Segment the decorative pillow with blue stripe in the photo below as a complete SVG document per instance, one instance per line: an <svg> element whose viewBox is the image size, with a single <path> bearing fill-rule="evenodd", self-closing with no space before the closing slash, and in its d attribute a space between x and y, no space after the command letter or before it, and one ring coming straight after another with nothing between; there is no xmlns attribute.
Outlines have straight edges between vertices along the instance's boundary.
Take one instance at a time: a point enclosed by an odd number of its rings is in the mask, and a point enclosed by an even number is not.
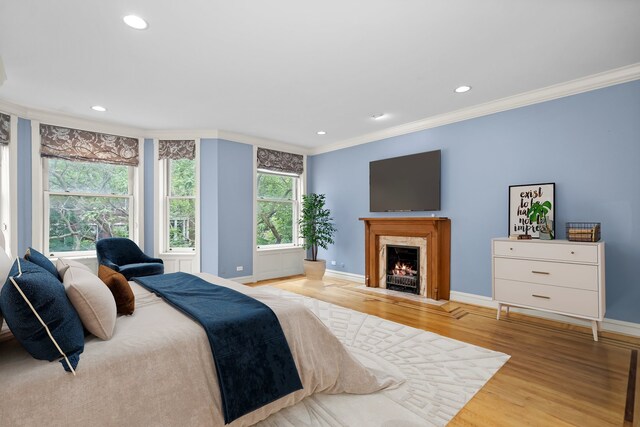
<svg viewBox="0 0 640 427"><path fill-rule="evenodd" d="M74 372L79 360L79 356L84 349L84 331L80 318L67 297L63 284L45 269L31 262L19 259L13 264L8 278L0 292L0 309L8 326L15 337L34 358L51 361L59 359L66 371Z"/></svg>
<svg viewBox="0 0 640 427"><path fill-rule="evenodd" d="M24 259L41 267L52 274L56 278L60 281L62 280L58 273L56 266L43 254L39 252L31 247L29 247L26 252Z"/></svg>

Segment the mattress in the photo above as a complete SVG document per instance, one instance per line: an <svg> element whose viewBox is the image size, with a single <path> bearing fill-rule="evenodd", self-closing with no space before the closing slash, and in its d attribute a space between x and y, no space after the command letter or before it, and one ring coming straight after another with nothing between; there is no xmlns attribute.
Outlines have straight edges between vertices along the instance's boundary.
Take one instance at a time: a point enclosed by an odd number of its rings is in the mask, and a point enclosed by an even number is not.
<svg viewBox="0 0 640 427"><path fill-rule="evenodd" d="M63 371L58 362L46 362L34 359L14 340L0 342L0 412L4 425L43 425L78 426L153 425L158 426L195 425L224 426L218 383L210 347L205 333L200 325L135 283L130 282L136 297L136 309L133 315L119 317L112 340L103 341L91 336L87 336L76 377ZM293 405L312 394L320 392L330 394L342 393L365 394L399 385L400 380L382 372L366 368L352 356L318 318L302 305L261 290L244 286L203 272L201 277L215 284L226 286L253 297L270 307L278 317L295 361L304 388L288 395L235 420L230 426L251 425L286 407Z"/></svg>

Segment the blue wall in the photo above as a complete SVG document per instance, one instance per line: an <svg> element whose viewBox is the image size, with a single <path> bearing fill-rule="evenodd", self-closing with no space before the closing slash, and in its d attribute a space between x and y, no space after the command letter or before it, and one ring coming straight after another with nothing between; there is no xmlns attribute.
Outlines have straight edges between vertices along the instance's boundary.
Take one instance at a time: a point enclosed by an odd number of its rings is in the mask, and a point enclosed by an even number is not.
<svg viewBox="0 0 640 427"><path fill-rule="evenodd" d="M144 139L144 181L143 183L144 189L144 252L150 256L154 256L154 245L155 241L154 234L154 212L155 208L154 197L154 168L156 163L154 160L154 150L153 139Z"/></svg>
<svg viewBox="0 0 640 427"><path fill-rule="evenodd" d="M201 231L200 235L201 241L200 245L201 253L201 271L219 275L218 224L218 140L214 139L201 139L200 150L200 215Z"/></svg>
<svg viewBox="0 0 640 427"><path fill-rule="evenodd" d="M227 278L253 275L253 257L253 147L249 145L222 140L218 140L218 217L219 231L218 252L219 256L218 275ZM202 168L208 164L206 158L201 158ZM237 266L243 266L244 270L240 272L235 271ZM201 191L206 191L204 186Z"/></svg>
<svg viewBox="0 0 640 427"><path fill-rule="evenodd" d="M18 254L22 255L31 244L32 240L32 168L31 162L32 158L31 133L31 124L30 120L18 118L18 136L17 140L18 144L17 175L17 201L18 205L17 214L18 214L17 223Z"/></svg>
<svg viewBox="0 0 640 427"><path fill-rule="evenodd" d="M556 232L563 237L565 221L602 221L602 237L606 242L607 318L640 323L640 281L636 266L640 259L640 80L628 83L414 133L314 156L308 159L309 192L326 193L338 230L335 244L321 254L322 258L338 261L339 270L359 274L364 274L364 226L357 218L369 216L429 216L432 212L375 214L369 212L368 166L370 161L437 149L442 149L442 210L434 214L452 218L451 290L491 296L491 272L490 239L507 235L508 185L548 182L556 182Z"/></svg>

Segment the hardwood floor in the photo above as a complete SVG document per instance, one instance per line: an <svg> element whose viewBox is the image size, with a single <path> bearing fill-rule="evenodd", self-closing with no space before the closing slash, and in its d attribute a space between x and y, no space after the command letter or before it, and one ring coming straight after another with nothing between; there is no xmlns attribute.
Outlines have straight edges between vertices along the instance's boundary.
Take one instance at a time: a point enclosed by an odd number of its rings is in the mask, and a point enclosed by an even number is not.
<svg viewBox="0 0 640 427"><path fill-rule="evenodd" d="M634 384L629 384L633 350L640 348L640 339L602 331L599 343L592 341L591 329L511 312L499 321L495 320L496 310L461 303L451 302L438 306L380 294L356 288L359 284L326 276L324 281L310 281L301 276L253 283L249 286L273 286L459 340L509 354L512 358L498 372L456 416L449 425L454 426L631 426L638 427L640 415L638 383L640 379L636 374ZM629 418L630 405L634 416L633 422ZM625 405L628 418L625 422ZM635 396L628 394L635 389Z"/></svg>

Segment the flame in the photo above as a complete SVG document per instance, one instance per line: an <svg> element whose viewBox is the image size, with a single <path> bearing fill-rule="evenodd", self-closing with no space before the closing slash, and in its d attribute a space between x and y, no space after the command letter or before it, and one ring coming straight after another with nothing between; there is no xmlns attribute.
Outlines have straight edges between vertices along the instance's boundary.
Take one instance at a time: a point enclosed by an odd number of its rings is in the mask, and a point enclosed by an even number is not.
<svg viewBox="0 0 640 427"><path fill-rule="evenodd" d="M417 275L417 270L414 270L412 265L399 262L397 262L392 270L392 274L398 276L413 276Z"/></svg>

